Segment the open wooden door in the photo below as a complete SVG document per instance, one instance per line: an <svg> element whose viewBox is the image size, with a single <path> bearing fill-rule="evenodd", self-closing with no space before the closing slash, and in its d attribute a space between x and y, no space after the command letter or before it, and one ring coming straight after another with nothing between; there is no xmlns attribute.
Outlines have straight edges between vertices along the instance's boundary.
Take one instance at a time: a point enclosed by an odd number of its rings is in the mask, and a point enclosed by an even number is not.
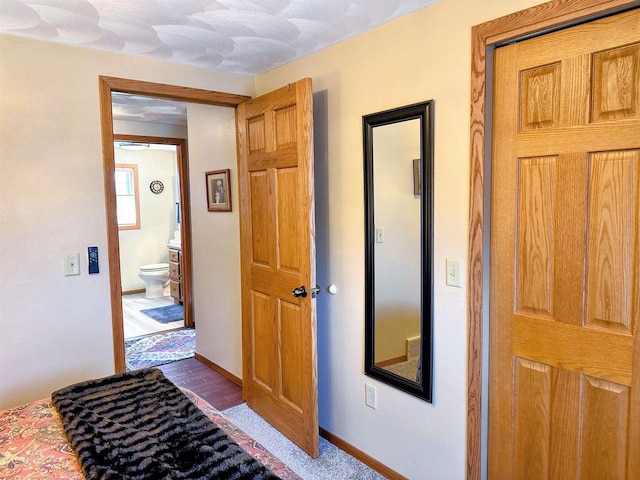
<svg viewBox="0 0 640 480"><path fill-rule="evenodd" d="M312 102L311 79L304 79L281 89L239 105L237 109L237 133L241 227L242 299L243 319L243 395L248 405L313 457L318 455L317 372L316 360L315 261Z"/></svg>
<svg viewBox="0 0 640 480"><path fill-rule="evenodd" d="M489 479L640 479L640 13L638 9L496 49L495 56L491 268L491 296L489 436Z"/></svg>

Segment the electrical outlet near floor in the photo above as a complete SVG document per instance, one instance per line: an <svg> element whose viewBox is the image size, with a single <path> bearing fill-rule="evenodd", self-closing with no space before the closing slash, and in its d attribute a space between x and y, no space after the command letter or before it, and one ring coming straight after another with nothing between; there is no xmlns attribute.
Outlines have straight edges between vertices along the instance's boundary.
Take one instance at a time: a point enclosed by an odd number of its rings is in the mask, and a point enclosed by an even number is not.
<svg viewBox="0 0 640 480"><path fill-rule="evenodd" d="M377 394L375 386L369 384L365 384L365 404L373 409L377 409Z"/></svg>

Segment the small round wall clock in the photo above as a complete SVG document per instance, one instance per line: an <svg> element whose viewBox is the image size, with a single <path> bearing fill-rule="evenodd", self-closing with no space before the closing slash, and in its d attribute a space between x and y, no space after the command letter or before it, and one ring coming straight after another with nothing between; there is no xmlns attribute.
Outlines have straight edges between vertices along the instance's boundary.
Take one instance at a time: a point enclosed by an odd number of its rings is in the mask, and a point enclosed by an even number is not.
<svg viewBox="0 0 640 480"><path fill-rule="evenodd" d="M155 194L159 194L164 190L164 186L162 182L158 180L155 180L150 183L150 188L151 192Z"/></svg>

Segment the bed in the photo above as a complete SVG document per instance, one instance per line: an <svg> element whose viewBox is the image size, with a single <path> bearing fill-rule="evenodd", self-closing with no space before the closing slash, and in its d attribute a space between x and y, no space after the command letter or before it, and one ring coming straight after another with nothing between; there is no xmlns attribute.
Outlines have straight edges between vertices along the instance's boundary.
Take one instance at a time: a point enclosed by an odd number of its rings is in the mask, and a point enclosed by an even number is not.
<svg viewBox="0 0 640 480"><path fill-rule="evenodd" d="M59 413L53 405L51 399L43 399L0 412L0 479L81 479L85 478L77 457L65 434ZM262 446L228 420L218 411L196 394L186 389L179 389L210 419L245 451L271 470L276 476L284 480L301 478L281 461L273 456Z"/></svg>

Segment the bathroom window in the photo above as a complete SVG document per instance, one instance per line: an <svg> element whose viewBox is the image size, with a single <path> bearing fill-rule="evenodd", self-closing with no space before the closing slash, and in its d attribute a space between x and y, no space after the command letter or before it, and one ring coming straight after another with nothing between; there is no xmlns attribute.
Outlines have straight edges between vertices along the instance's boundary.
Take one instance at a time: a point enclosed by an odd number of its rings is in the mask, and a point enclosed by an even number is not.
<svg viewBox="0 0 640 480"><path fill-rule="evenodd" d="M140 229L139 201L138 182L138 174L137 165L133 164L115 164L115 185L117 213L117 221L119 230L125 230Z"/></svg>

